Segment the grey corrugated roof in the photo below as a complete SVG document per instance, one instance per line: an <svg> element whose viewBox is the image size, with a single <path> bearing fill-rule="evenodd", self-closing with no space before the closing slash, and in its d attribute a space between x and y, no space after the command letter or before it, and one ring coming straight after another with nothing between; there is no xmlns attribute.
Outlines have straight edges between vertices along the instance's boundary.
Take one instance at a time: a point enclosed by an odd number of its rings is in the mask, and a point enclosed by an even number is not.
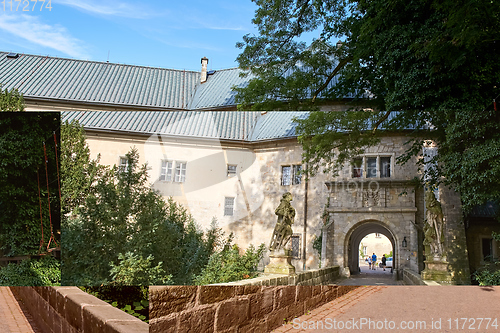
<svg viewBox="0 0 500 333"><path fill-rule="evenodd" d="M258 119L255 129L250 140L253 141L257 141L273 139L291 138L296 137L295 129L297 124L293 122L293 118L304 119L310 112L294 111L274 111L272 112L268 112Z"/></svg>
<svg viewBox="0 0 500 333"><path fill-rule="evenodd" d="M62 121L69 121L76 120L87 129L129 132L141 134L158 134L191 137L213 138L233 140L248 140L259 116L260 112L193 111L100 111L67 111L62 113Z"/></svg>
<svg viewBox="0 0 500 333"><path fill-rule="evenodd" d="M67 101L90 102L115 105L138 106L144 106L154 108L186 109L190 102L200 78L199 72L177 70L100 62L88 61L22 54L16 59L7 59L7 52L0 52L0 84L5 88L9 89L16 88L26 97L54 99Z"/></svg>
<svg viewBox="0 0 500 333"><path fill-rule="evenodd" d="M208 75L206 82L198 86L195 94L189 105L189 109L193 110L200 109L220 107L234 106L236 105L235 98L236 92L232 91L232 86L241 87L246 86L251 77L250 76L243 78L239 76L243 71L237 68L229 69L215 71L213 75Z"/></svg>

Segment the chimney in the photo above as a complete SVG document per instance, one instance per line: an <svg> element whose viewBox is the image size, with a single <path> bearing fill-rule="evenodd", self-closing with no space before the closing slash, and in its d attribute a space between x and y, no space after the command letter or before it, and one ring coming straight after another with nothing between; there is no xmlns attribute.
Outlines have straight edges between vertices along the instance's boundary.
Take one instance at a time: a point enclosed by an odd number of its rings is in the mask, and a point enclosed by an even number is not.
<svg viewBox="0 0 500 333"><path fill-rule="evenodd" d="M207 70L208 58L204 57L201 60L202 67L201 72L201 83L203 83L207 81Z"/></svg>

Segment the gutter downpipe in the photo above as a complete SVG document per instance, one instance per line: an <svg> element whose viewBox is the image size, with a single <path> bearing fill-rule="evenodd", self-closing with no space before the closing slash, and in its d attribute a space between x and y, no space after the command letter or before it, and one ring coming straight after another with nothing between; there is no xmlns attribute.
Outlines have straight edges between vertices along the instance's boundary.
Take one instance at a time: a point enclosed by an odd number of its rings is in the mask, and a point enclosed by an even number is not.
<svg viewBox="0 0 500 333"><path fill-rule="evenodd" d="M303 271L307 270L306 269L306 245L307 225L307 221L308 201L308 179L306 174L305 181L305 185L304 206L304 219L303 240L302 244L303 264ZM306 165L306 170L307 168L307 163Z"/></svg>

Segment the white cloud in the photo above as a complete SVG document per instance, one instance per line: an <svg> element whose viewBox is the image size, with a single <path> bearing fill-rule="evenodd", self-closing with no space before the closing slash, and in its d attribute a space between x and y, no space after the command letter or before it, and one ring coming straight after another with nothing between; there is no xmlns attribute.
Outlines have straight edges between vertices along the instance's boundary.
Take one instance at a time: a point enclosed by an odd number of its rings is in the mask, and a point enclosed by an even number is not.
<svg viewBox="0 0 500 333"><path fill-rule="evenodd" d="M82 11L88 12L94 14L106 16L113 16L142 19L153 16L153 12L146 7L146 5L133 5L125 2L109 1L104 2L75 0L54 0L54 2L72 7Z"/></svg>
<svg viewBox="0 0 500 333"><path fill-rule="evenodd" d="M82 46L83 42L71 36L65 27L58 25L51 25L41 22L39 18L34 16L30 16L25 14L19 15L11 15L5 14L0 16L0 29L35 44L50 48L61 52L72 57L79 58L89 58L88 54Z"/></svg>

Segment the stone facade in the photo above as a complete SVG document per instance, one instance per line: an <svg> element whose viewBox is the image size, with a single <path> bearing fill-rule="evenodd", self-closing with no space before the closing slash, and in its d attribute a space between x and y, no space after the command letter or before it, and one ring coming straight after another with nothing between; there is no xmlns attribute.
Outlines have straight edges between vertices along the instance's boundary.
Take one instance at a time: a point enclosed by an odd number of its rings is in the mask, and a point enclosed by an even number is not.
<svg viewBox="0 0 500 333"><path fill-rule="evenodd" d="M396 160L405 150L406 137L402 135L388 135L382 138L380 145L367 149L355 171L353 165L347 163L337 177L320 174L306 181L303 175L289 185L283 185L283 167L302 166L302 149L295 138L267 140L260 142L231 141L202 138L193 138L96 131L87 128L88 142L93 157L101 154L101 164L119 164L121 158L133 147L137 148L140 155L140 163L148 163L151 183L165 198L172 197L187 208L201 228L207 229L214 217L226 234L233 233L237 244L243 249L252 244L256 246L263 243L268 247L276 221L275 210L283 193L290 192L293 197L292 206L296 209L295 221L293 225L295 253L292 262L298 272L319 267L319 256L311 245L316 237L323 235L322 267L339 265L344 275L358 273L360 241L369 233L380 233L390 240L393 252L393 266L399 275L404 268L418 273L424 269L423 236L424 213L424 192L414 179L420 175L415 158L404 165L397 165ZM449 189L441 188L439 196L446 219L446 241L449 246L450 269L458 272L457 280L463 281L468 274L462 254L466 251L459 196ZM163 159L186 162L185 182L167 182L160 179L161 165ZM231 214L225 214L226 198L234 198ZM235 172L230 174L227 165L235 165ZM269 263L269 257L265 257L262 268Z"/></svg>

